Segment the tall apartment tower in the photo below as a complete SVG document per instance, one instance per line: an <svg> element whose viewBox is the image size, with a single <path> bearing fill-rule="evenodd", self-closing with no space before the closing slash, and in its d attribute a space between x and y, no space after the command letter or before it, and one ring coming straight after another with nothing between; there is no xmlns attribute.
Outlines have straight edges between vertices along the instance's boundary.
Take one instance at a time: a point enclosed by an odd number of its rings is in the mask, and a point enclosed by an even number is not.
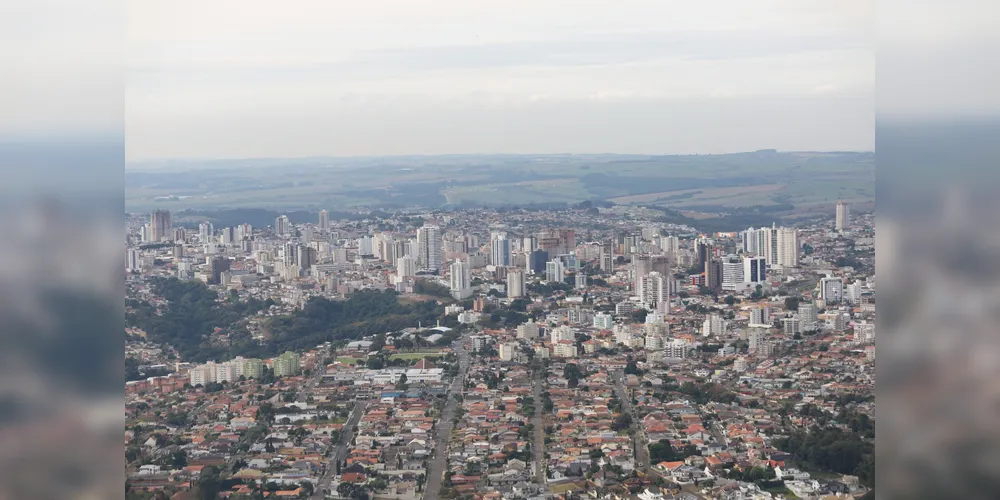
<svg viewBox="0 0 1000 500"><path fill-rule="evenodd" d="M614 268L614 244L612 241L602 242L600 249L600 270L606 272L611 272Z"/></svg>
<svg viewBox="0 0 1000 500"><path fill-rule="evenodd" d="M329 213L325 208L319 212L318 221L318 227L320 231L325 231L329 230L330 226Z"/></svg>
<svg viewBox="0 0 1000 500"><path fill-rule="evenodd" d="M565 268L562 261L558 259L556 259L546 263L546 280L549 282L564 282L565 273Z"/></svg>
<svg viewBox="0 0 1000 500"><path fill-rule="evenodd" d="M705 283L706 287L712 290L720 290L722 283L723 268L721 260L709 259L704 263Z"/></svg>
<svg viewBox="0 0 1000 500"><path fill-rule="evenodd" d="M659 272L653 271L639 279L637 290L640 301L647 306L657 306L660 302L668 300L669 290L668 279Z"/></svg>
<svg viewBox="0 0 1000 500"><path fill-rule="evenodd" d="M277 235L282 236L289 236L291 233L291 225L289 219L286 215L281 215L275 219L275 223L274 230Z"/></svg>
<svg viewBox="0 0 1000 500"><path fill-rule="evenodd" d="M779 266L786 267L797 267L799 263L799 250L800 248L797 228L777 228L776 235L777 250L776 261Z"/></svg>
<svg viewBox="0 0 1000 500"><path fill-rule="evenodd" d="M470 282L470 270L468 264L461 260L457 260L450 265L450 290L453 298L460 300L470 297L472 293Z"/></svg>
<svg viewBox="0 0 1000 500"><path fill-rule="evenodd" d="M402 277L411 277L416 275L416 263L413 257L407 256L401 256L396 261L397 276Z"/></svg>
<svg viewBox="0 0 1000 500"><path fill-rule="evenodd" d="M509 298L517 298L525 296L525 270L518 268L511 268L507 270L507 294Z"/></svg>
<svg viewBox="0 0 1000 500"><path fill-rule="evenodd" d="M496 232L491 234L491 264L495 266L506 266L510 265L511 255L511 250L510 241L505 232Z"/></svg>
<svg viewBox="0 0 1000 500"><path fill-rule="evenodd" d="M843 231L847 229L850 223L849 218L849 205L844 201L838 201L836 205L836 216L835 229L838 231Z"/></svg>
<svg viewBox="0 0 1000 500"><path fill-rule="evenodd" d="M436 226L425 225L417 230L418 268L430 271L439 271L442 267L443 252L442 249L442 238L440 228Z"/></svg>
<svg viewBox="0 0 1000 500"><path fill-rule="evenodd" d="M172 222L171 213L166 210L155 210L150 217L150 240L154 242L159 242L172 235Z"/></svg>

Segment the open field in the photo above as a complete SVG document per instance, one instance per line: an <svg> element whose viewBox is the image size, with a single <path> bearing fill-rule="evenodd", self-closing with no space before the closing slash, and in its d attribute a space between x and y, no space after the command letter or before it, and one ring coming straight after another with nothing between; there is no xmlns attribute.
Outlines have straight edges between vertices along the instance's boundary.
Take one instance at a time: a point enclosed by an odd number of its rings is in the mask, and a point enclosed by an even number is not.
<svg viewBox="0 0 1000 500"><path fill-rule="evenodd" d="M396 359L415 360L422 359L426 357L431 357L444 356L440 351L433 351L431 352L410 352L394 354L390 356L390 359Z"/></svg>
<svg viewBox="0 0 1000 500"><path fill-rule="evenodd" d="M660 203L666 205L680 205L699 202L714 201L721 199L730 199L734 197L752 194L773 193L781 191L787 184L781 183L758 185L718 188L712 188L661 192L627 196L612 198L608 200L617 204L648 203L666 202L670 199L677 200L673 203Z"/></svg>
<svg viewBox="0 0 1000 500"><path fill-rule="evenodd" d="M165 162L128 165L125 174L126 209L130 211L238 208L251 207L285 211L349 208L361 206L379 208L502 205L521 205L535 203L574 203L586 200L611 200L619 204L644 203L690 207L701 205L737 206L826 203L840 199L858 202L874 200L874 159L872 153L788 153L761 151L721 155L472 155L414 157L277 159Z"/></svg>

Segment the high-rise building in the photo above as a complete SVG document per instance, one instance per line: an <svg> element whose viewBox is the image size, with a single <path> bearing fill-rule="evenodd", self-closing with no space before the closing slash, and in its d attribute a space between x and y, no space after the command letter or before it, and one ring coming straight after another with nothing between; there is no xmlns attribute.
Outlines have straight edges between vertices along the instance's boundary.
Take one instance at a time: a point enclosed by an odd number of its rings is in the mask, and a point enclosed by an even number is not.
<svg viewBox="0 0 1000 500"><path fill-rule="evenodd" d="M329 230L330 226L329 213L325 208L319 212L318 219L318 227L320 231L325 231Z"/></svg>
<svg viewBox="0 0 1000 500"><path fill-rule="evenodd" d="M523 340L536 340L539 336L539 328L537 324L529 322L522 324L517 327L517 338Z"/></svg>
<svg viewBox="0 0 1000 500"><path fill-rule="evenodd" d="M766 280L767 273L766 268L766 260L762 257L744 257L742 262L743 268L743 283L754 284L765 282Z"/></svg>
<svg viewBox="0 0 1000 500"><path fill-rule="evenodd" d="M702 327L702 332L704 337L715 336L720 336L725 334L726 330L726 322L719 313L711 313L704 321Z"/></svg>
<svg viewBox="0 0 1000 500"><path fill-rule="evenodd" d="M660 246L663 251L670 254L676 255L679 253L680 245L680 239L676 236L671 235L669 236L665 236L660 239L661 241Z"/></svg>
<svg viewBox="0 0 1000 500"><path fill-rule="evenodd" d="M286 376L293 376L299 374L300 364L299 356L293 352L287 351L286 352L273 359L273 365L274 375L279 377Z"/></svg>
<svg viewBox="0 0 1000 500"><path fill-rule="evenodd" d="M844 297L844 287L843 278L835 277L829 277L820 279L820 298L826 302L827 304L838 303L842 301Z"/></svg>
<svg viewBox="0 0 1000 500"><path fill-rule="evenodd" d="M525 271L518 268L509 268L507 271L507 294L509 298L517 298L525 296L526 292L525 287Z"/></svg>
<svg viewBox="0 0 1000 500"><path fill-rule="evenodd" d="M221 230L220 235L220 242L224 245L232 245L236 237L236 233L235 228L231 227L226 227Z"/></svg>
<svg viewBox="0 0 1000 500"><path fill-rule="evenodd" d="M577 272L575 276L575 289L583 289L587 287L588 280L587 275L582 272Z"/></svg>
<svg viewBox="0 0 1000 500"><path fill-rule="evenodd" d="M309 269L317 262L317 254L315 248L300 244L296 246L296 253L295 262L302 270Z"/></svg>
<svg viewBox="0 0 1000 500"><path fill-rule="evenodd" d="M782 267L797 267L799 262L799 252L800 248L797 228L778 228L776 232L776 244L777 248L776 263Z"/></svg>
<svg viewBox="0 0 1000 500"><path fill-rule="evenodd" d="M171 213L167 210L155 210L150 217L150 240L154 242L160 242L172 236L172 220Z"/></svg>
<svg viewBox="0 0 1000 500"><path fill-rule="evenodd" d="M836 214L835 229L838 231L843 231L849 228L850 223L849 218L849 205L844 201L838 201L836 205Z"/></svg>
<svg viewBox="0 0 1000 500"><path fill-rule="evenodd" d="M528 235L523 238L522 247L522 251L527 254L537 249L537 242L536 238L532 235Z"/></svg>
<svg viewBox="0 0 1000 500"><path fill-rule="evenodd" d="M402 278L407 277L412 277L416 275L416 263L414 258L409 256L404 256L397 259L396 270L397 268L397 276Z"/></svg>
<svg viewBox="0 0 1000 500"><path fill-rule="evenodd" d="M615 257L614 252L614 243L611 241L601 243L600 254L600 270L606 272L611 272L614 268L614 261Z"/></svg>
<svg viewBox="0 0 1000 500"><path fill-rule="evenodd" d="M526 261L526 271L527 271L533 274L539 274L545 272L546 268L546 263L548 260L548 252L540 249L537 249L528 254Z"/></svg>
<svg viewBox="0 0 1000 500"><path fill-rule="evenodd" d="M614 321L612 315L606 312L600 312L594 315L593 321L593 325L595 328L606 329L612 329L614 325Z"/></svg>
<svg viewBox="0 0 1000 500"><path fill-rule="evenodd" d="M275 219L275 223L274 230L275 234L279 236L286 237L291 234L291 224L287 215L280 215Z"/></svg>
<svg viewBox="0 0 1000 500"><path fill-rule="evenodd" d="M653 271L642 277L639 281L637 289L639 300L648 308L655 308L662 301L668 300L668 278L664 276L659 272Z"/></svg>
<svg viewBox="0 0 1000 500"><path fill-rule="evenodd" d="M769 245L769 240L771 236L772 228L764 228L756 229L752 227L741 232L742 243L743 249L746 254L765 258L766 261L771 261L768 253Z"/></svg>
<svg viewBox="0 0 1000 500"><path fill-rule="evenodd" d="M495 266L506 266L510 265L511 255L510 241L505 232L495 232L491 234L491 264Z"/></svg>
<svg viewBox="0 0 1000 500"><path fill-rule="evenodd" d="M802 328L807 331L816 329L816 324L818 320L817 307L810 303L800 303L798 307L798 318L800 319Z"/></svg>
<svg viewBox="0 0 1000 500"><path fill-rule="evenodd" d="M706 241L700 240L695 241L695 248L697 256L697 264L699 268L705 269L706 263L712 259L713 252L712 245Z"/></svg>
<svg viewBox="0 0 1000 500"><path fill-rule="evenodd" d="M563 282L565 278L564 274L565 272L564 266L561 260L556 259L546 263L546 280L549 282Z"/></svg>
<svg viewBox="0 0 1000 500"><path fill-rule="evenodd" d="M723 270L721 261L710 259L704 263L705 286L711 290L717 290L721 289L722 281L722 274Z"/></svg>
<svg viewBox="0 0 1000 500"><path fill-rule="evenodd" d="M199 241L203 243L210 241L214 233L214 225L210 222L200 222L199 225Z"/></svg>
<svg viewBox="0 0 1000 500"><path fill-rule="evenodd" d="M773 266L781 266L778 262L778 227L771 227L769 228L762 228L759 230L762 236L761 237L764 241L764 259Z"/></svg>
<svg viewBox="0 0 1000 500"><path fill-rule="evenodd" d="M126 254L126 270L131 272L132 271L136 271L141 269L140 253L138 249L132 248L128 248Z"/></svg>
<svg viewBox="0 0 1000 500"><path fill-rule="evenodd" d="M473 293L470 285L470 272L468 264L460 260L457 260L450 265L450 290L453 298L460 300L470 297Z"/></svg>
<svg viewBox="0 0 1000 500"><path fill-rule="evenodd" d="M426 225L417 230L418 268L429 271L439 271L442 266L443 253L442 250L443 243L440 228L436 226Z"/></svg>
<svg viewBox="0 0 1000 500"><path fill-rule="evenodd" d="M516 344L510 343L500 343L498 353L499 357L502 362L509 362L514 360L516 356Z"/></svg>
<svg viewBox="0 0 1000 500"><path fill-rule="evenodd" d="M747 333L747 339L750 352L755 352L766 342L766 331L762 328L750 328Z"/></svg>
<svg viewBox="0 0 1000 500"><path fill-rule="evenodd" d="M744 267L743 262L735 262L727 261L722 263L722 278L721 287L725 290L734 290L741 289L744 283Z"/></svg>
<svg viewBox="0 0 1000 500"><path fill-rule="evenodd" d="M759 307L750 310L750 315L749 326L770 326L771 323L770 318L770 308L766 307Z"/></svg>

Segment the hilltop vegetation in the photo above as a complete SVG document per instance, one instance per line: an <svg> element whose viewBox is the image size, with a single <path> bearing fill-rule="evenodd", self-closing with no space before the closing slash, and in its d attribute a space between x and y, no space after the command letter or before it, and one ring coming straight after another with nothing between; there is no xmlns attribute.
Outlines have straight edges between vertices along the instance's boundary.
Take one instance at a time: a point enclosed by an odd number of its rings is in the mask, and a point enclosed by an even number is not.
<svg viewBox="0 0 1000 500"><path fill-rule="evenodd" d="M268 321L267 327L272 336L270 343L281 346L280 350L299 350L309 348L326 341L354 340L366 335L381 334L415 326L419 323L431 324L443 314L443 308L433 300L405 303L400 301L398 292L390 290L359 290L343 301L334 301L321 297L312 297L303 308L291 314L274 318Z"/></svg>
<svg viewBox="0 0 1000 500"><path fill-rule="evenodd" d="M245 327L247 318L274 305L274 301L219 299L219 294L199 281L181 281L175 278L156 278L151 281L153 293L167 301L159 310L148 302L130 299L126 316L126 325L144 330L152 341L173 345L184 361L199 362L215 359L228 359L236 356L269 357L288 350L299 351L311 348L325 341L352 340L368 335L395 331L421 323L432 324L443 312L443 308L434 301L403 303L396 291L360 290L341 302L319 297L311 298L304 307L290 314L267 319L265 325L271 337L263 341L252 338ZM228 340L220 342L218 334L224 334Z"/></svg>

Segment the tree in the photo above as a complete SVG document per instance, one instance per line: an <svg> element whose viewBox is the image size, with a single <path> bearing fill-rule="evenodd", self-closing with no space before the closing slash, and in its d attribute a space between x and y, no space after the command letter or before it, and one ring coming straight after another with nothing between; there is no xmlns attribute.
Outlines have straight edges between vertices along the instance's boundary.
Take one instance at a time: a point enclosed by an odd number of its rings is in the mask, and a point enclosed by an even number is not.
<svg viewBox="0 0 1000 500"><path fill-rule="evenodd" d="M615 431L621 431L629 428L632 422L631 416L627 413L622 413L617 416L614 420L611 425L611 429Z"/></svg>
<svg viewBox="0 0 1000 500"><path fill-rule="evenodd" d="M680 459L677 453L673 448L668 440L662 439L655 443L648 445L650 461L653 463L657 463L667 461L675 461Z"/></svg>
<svg viewBox="0 0 1000 500"><path fill-rule="evenodd" d="M785 300L785 309L790 311L797 310L800 302L800 298L796 297L787 297Z"/></svg>
<svg viewBox="0 0 1000 500"><path fill-rule="evenodd" d="M202 500L212 500L216 499L221 489L221 483L219 477L219 470L213 466L208 466L203 468L195 485L196 497Z"/></svg>
<svg viewBox="0 0 1000 500"><path fill-rule="evenodd" d="M401 391L406 391L408 387L407 382L407 377L405 373L400 375L400 377L395 385L395 389Z"/></svg>
<svg viewBox="0 0 1000 500"><path fill-rule="evenodd" d="M171 459L171 465L175 468L179 469L187 466L187 452L183 450L180 450L173 453Z"/></svg>
<svg viewBox="0 0 1000 500"><path fill-rule="evenodd" d="M732 295L727 295L724 300L725 304L728 306L733 306L736 302L736 298Z"/></svg>

